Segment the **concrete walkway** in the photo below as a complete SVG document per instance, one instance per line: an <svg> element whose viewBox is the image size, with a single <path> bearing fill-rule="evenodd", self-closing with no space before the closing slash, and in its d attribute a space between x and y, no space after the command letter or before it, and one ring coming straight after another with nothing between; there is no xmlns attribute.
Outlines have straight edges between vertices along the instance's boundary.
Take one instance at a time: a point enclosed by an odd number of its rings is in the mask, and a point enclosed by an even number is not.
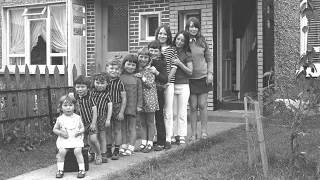
<svg viewBox="0 0 320 180"><path fill-rule="evenodd" d="M133 156L122 157L116 161L109 160L109 162L101 165L95 165L91 162L89 166L89 171L86 172L86 176L84 179L90 180L97 179L107 179L109 174L115 172L119 170L123 170L133 165L147 160L151 158L155 158L160 156L167 152L175 151L179 147L174 145L172 149L168 150L164 150L159 152L154 151L150 153L145 153L135 152ZM213 114L209 114L208 129L208 135L213 136L224 131L240 126L244 122L242 117L242 113L237 112L234 116L229 122L221 120L227 119L227 117L219 116L219 113ZM51 165L51 166L33 171L29 173L23 174L16 177L9 179L12 180L44 180L42 179L50 180L54 180L57 169L56 165ZM71 179L76 179L77 172L66 172L63 178L64 180ZM190 124L188 124L188 135L187 140L191 139L190 138ZM200 126L201 128L200 122L198 122L198 136L200 136ZM136 145L137 149L141 143L141 140L137 140ZM225 112L230 115L228 117L233 117L232 113Z"/></svg>

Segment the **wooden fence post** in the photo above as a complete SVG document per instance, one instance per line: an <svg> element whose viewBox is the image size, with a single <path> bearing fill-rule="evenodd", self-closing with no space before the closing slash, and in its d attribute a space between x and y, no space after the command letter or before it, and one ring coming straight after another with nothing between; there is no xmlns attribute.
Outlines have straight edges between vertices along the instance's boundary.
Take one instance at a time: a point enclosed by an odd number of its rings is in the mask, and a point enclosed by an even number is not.
<svg viewBox="0 0 320 180"><path fill-rule="evenodd" d="M255 104L255 112L257 124L258 139L260 150L261 157L263 168L264 176L267 177L268 175L268 161L267 157L265 141L264 139L263 128L261 118L259 102L256 101Z"/></svg>
<svg viewBox="0 0 320 180"><path fill-rule="evenodd" d="M253 149L253 125L251 121L251 119L249 119L248 108L248 98L246 97L244 97L244 103L245 113L246 127L247 142L248 150L248 164L250 169L252 169L253 165L254 152Z"/></svg>

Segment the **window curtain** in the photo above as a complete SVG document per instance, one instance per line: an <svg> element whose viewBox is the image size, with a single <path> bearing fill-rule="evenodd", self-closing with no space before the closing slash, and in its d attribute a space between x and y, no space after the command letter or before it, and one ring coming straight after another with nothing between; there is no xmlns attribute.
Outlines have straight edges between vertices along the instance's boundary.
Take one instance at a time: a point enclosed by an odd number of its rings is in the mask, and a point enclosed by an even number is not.
<svg viewBox="0 0 320 180"><path fill-rule="evenodd" d="M24 54L25 52L25 44L24 19L22 16L23 13L23 9L19 10L11 10L10 29L11 32L10 51L11 54Z"/></svg>
<svg viewBox="0 0 320 180"><path fill-rule="evenodd" d="M30 22L31 41L31 50L37 45L38 41L38 37L41 36L44 40L45 42L46 40L46 21L44 20L34 20Z"/></svg>
<svg viewBox="0 0 320 180"><path fill-rule="evenodd" d="M66 52L67 36L67 24L66 11L66 7L64 6L54 6L52 7L51 8L51 20L52 28L51 26L52 44L52 49L59 53L64 53Z"/></svg>

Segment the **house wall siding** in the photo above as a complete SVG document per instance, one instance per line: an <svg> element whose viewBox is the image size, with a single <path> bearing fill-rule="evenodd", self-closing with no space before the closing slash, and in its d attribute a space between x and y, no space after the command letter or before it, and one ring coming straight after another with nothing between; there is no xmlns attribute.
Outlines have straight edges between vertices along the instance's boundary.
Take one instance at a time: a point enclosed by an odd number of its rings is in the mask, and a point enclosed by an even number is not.
<svg viewBox="0 0 320 180"><path fill-rule="evenodd" d="M41 4L51 3L58 2L66 2L66 0L0 0L0 9L3 9L5 7L28 5ZM2 55L2 51L0 51L0 67L2 67L2 60L3 62ZM2 22L4 21L1 21L0 24L0 35L2 34ZM2 49L2 36L0 36L0 45L0 49ZM3 11L0 11L0 17L2 20L3 16Z"/></svg>
<svg viewBox="0 0 320 180"><path fill-rule="evenodd" d="M129 39L129 53L136 53L138 49L139 49L144 46L147 46L148 42L140 42L139 39L139 12L161 12L161 24L169 24L169 0L151 0L147 1L143 0L129 0L129 34L130 32Z"/></svg>

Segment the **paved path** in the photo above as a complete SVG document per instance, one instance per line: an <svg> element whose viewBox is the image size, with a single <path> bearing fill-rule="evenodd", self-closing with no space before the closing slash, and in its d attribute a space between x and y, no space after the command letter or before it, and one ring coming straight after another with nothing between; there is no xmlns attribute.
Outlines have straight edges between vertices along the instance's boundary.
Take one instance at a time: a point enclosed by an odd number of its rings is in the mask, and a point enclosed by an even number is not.
<svg viewBox="0 0 320 180"><path fill-rule="evenodd" d="M88 180L101 179L107 179L108 174L121 170L128 168L134 164L142 162L151 158L158 157L167 152L174 151L177 149L177 146L173 146L173 148L169 150L165 151L165 150L159 152L143 153L137 152L132 156L127 157L123 157L116 161L109 160L109 162L101 165L95 165L90 162L89 168L84 179ZM56 180L55 175L57 169L56 165L51 165L51 166L33 171L29 173L23 174L16 177L9 179L12 180L44 180L42 179L51 180ZM210 117L210 121L208 123L208 135L213 136L219 133L239 126L243 124L243 120L236 122L220 122L219 118L216 118L217 122L213 122L215 121L215 117ZM72 179L76 179L77 172L69 172L65 173L63 179L65 180ZM191 138L190 137L190 124L188 124L188 135L187 139ZM198 137L200 134L200 122L198 122ZM136 147L140 146L141 140L137 140ZM239 113L238 117L242 116Z"/></svg>

